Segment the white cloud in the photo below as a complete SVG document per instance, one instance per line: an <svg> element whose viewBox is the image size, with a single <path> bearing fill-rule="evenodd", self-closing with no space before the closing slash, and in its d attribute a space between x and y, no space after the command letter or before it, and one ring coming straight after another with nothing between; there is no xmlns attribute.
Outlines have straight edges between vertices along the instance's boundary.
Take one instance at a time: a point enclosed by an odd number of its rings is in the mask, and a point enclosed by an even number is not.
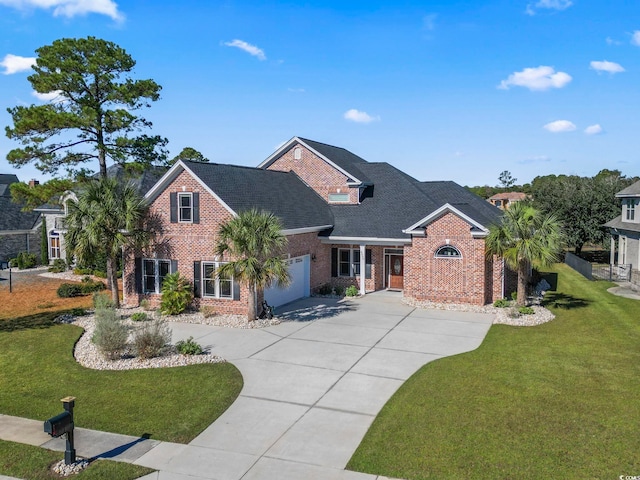
<svg viewBox="0 0 640 480"><path fill-rule="evenodd" d="M288 91L294 93L305 93L305 89L303 88L288 88Z"/></svg>
<svg viewBox="0 0 640 480"><path fill-rule="evenodd" d="M24 71L28 71L31 70L32 66L35 65L36 59L35 57L23 57L10 54L7 54L4 58L0 63L0 67L1 66L5 68L3 74L8 75Z"/></svg>
<svg viewBox="0 0 640 480"><path fill-rule="evenodd" d="M85 15L91 13L95 13L108 16L117 21L124 21L124 15L118 11L118 6L113 0L0 0L0 4L21 10L37 8L49 10L53 8L53 15L71 18L77 15Z"/></svg>
<svg viewBox="0 0 640 480"><path fill-rule="evenodd" d="M536 10L539 9L554 10L561 11L567 9L574 3L570 0L540 0L537 2L528 4L526 8L525 13L532 16L536 14Z"/></svg>
<svg viewBox="0 0 640 480"><path fill-rule="evenodd" d="M531 156L519 161L518 163L523 164L542 163L551 161L550 157L546 155L533 155L535 156Z"/></svg>
<svg viewBox="0 0 640 480"><path fill-rule="evenodd" d="M599 72L608 72L612 74L617 73L624 72L625 70L621 65L617 63L604 60L604 61L590 61L590 67L595 70Z"/></svg>
<svg viewBox="0 0 640 480"><path fill-rule="evenodd" d="M62 91L56 90L58 91L54 91L46 93L40 93L32 90L32 95L39 100L44 102L57 103L62 103L68 100L62 95Z"/></svg>
<svg viewBox="0 0 640 480"><path fill-rule="evenodd" d="M526 68L519 72L515 72L506 79L502 81L498 87L500 89L507 89L512 86L518 86L528 88L531 90L542 91L552 88L561 88L567 85L573 79L570 75L564 72L555 72L555 68L548 66L540 66L533 68Z"/></svg>
<svg viewBox="0 0 640 480"><path fill-rule="evenodd" d="M351 109L344 113L344 119L358 123L370 123L374 121L380 121L380 116L371 116L365 112L362 112L356 109Z"/></svg>
<svg viewBox="0 0 640 480"><path fill-rule="evenodd" d="M576 130L576 125L570 121L566 120L556 120L558 121L550 122L542 127L550 132L555 133L568 132Z"/></svg>
<svg viewBox="0 0 640 480"><path fill-rule="evenodd" d="M612 37L608 37L604 40L606 41L607 45L622 45L623 42L610 38Z"/></svg>
<svg viewBox="0 0 640 480"><path fill-rule="evenodd" d="M640 30L635 30L632 35L631 42L631 44L638 46L640 46Z"/></svg>
<svg viewBox="0 0 640 480"><path fill-rule="evenodd" d="M224 43L225 46L234 47L238 48L248 53L253 56L257 57L260 61L266 60L266 56L263 50L254 45L252 45L244 41L238 39L234 39L233 41Z"/></svg>
<svg viewBox="0 0 640 480"><path fill-rule="evenodd" d="M588 135L597 135L603 132L603 128L598 124L594 124L589 126L585 128L584 133Z"/></svg>
<svg viewBox="0 0 640 480"><path fill-rule="evenodd" d="M423 28L428 31L433 31L435 28L436 24L437 14L428 14L423 17Z"/></svg>

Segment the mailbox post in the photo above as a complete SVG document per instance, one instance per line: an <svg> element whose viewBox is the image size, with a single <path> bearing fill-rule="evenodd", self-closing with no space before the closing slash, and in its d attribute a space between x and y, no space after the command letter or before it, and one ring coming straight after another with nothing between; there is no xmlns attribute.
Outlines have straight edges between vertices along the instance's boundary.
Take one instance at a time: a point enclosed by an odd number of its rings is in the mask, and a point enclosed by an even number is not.
<svg viewBox="0 0 640 480"><path fill-rule="evenodd" d="M74 430L73 411L75 403L75 397L66 397L61 399L65 411L58 415L49 419L44 422L44 432L49 434L53 437L59 437L66 433L65 465L70 465L76 462L76 451L74 447Z"/></svg>

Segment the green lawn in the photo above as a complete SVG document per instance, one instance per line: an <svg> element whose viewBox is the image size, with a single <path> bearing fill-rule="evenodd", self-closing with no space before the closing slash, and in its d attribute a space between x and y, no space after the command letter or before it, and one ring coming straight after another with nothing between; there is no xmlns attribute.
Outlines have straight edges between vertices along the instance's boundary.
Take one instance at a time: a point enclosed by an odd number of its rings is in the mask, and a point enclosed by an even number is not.
<svg viewBox="0 0 640 480"><path fill-rule="evenodd" d="M544 300L557 317L554 321L537 327L516 327L494 325L480 348L473 352L432 362L424 367L406 382L383 409L348 465L353 470L408 479L532 479L553 478L574 479L617 478L621 475L640 475L640 301L617 297L605 292L612 284L605 282L590 282L564 265L557 265L554 270L558 275L558 292L549 292Z"/></svg>
<svg viewBox="0 0 640 480"><path fill-rule="evenodd" d="M40 420L44 420L62 411L61 397L76 396L75 418L76 426L92 429L138 436L147 435L154 439L186 443L199 434L231 405L240 392L243 382L240 372L230 363L194 365L183 367L121 371L97 371L84 368L77 364L72 355L74 345L83 331L74 325L54 325L51 320L57 315L48 313L20 319L0 321L0 413Z"/></svg>
<svg viewBox="0 0 640 480"><path fill-rule="evenodd" d="M33 480L52 480L61 478L50 471L50 466L63 458L63 453L50 451L38 447L0 440L0 474ZM104 460L98 460L90 464L88 468L71 478L79 480L133 480L154 471L148 468L120 462Z"/></svg>

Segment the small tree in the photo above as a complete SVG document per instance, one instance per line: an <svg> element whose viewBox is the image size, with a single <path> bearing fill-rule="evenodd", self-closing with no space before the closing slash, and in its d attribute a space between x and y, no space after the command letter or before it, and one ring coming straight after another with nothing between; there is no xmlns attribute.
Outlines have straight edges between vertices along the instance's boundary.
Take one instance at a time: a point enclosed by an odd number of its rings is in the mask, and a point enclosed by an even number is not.
<svg viewBox="0 0 640 480"><path fill-rule="evenodd" d="M41 255L40 261L41 265L49 265L48 243L48 239L46 221L44 214L41 218L42 222L41 231L41 240L40 257Z"/></svg>
<svg viewBox="0 0 640 480"><path fill-rule="evenodd" d="M191 285L186 278L182 277L179 272L176 272L165 276L162 285L162 292L160 309L162 313L169 315L176 315L182 313L189 306L193 299L193 290Z"/></svg>
<svg viewBox="0 0 640 480"><path fill-rule="evenodd" d="M517 180L517 179L512 176L511 172L510 172L506 170L500 173L499 177L500 187L505 189L509 188L513 186Z"/></svg>
<svg viewBox="0 0 640 480"><path fill-rule="evenodd" d="M291 282L287 266L281 255L288 239L282 234L282 226L280 220L273 214L252 209L243 212L220 226L218 233L218 239L215 251L220 257L227 255L232 260L221 265L215 273L221 277L234 278L249 290L247 321L254 321L256 317L257 294L273 283L279 286L286 286Z"/></svg>
<svg viewBox="0 0 640 480"><path fill-rule="evenodd" d="M504 212L501 222L490 227L489 234L486 239L486 254L490 257L494 255L503 258L507 265L517 271L518 281L516 303L522 307L526 302L526 291L529 275L530 266L535 263L541 266L546 266L557 261L563 242L562 228L555 216L544 214L524 202L517 202Z"/></svg>
<svg viewBox="0 0 640 480"><path fill-rule="evenodd" d="M168 161L168 165L172 165L179 160L184 160L196 162L206 163L210 162L208 158L204 157L202 153L198 151L191 147L185 147L177 156Z"/></svg>

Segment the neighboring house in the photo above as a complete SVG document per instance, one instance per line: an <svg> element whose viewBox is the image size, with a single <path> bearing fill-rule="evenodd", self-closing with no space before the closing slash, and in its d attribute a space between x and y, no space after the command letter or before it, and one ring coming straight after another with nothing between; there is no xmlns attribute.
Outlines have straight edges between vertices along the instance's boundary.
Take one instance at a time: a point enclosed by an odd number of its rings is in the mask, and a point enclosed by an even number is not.
<svg viewBox="0 0 640 480"><path fill-rule="evenodd" d="M11 202L10 184L20 182L15 174L0 174L0 265L16 257L18 253L26 251L36 254L39 259L41 242L41 234L40 230L41 224L40 214L36 212L21 212L22 205Z"/></svg>
<svg viewBox="0 0 640 480"><path fill-rule="evenodd" d="M57 203L46 204L34 209L34 212L41 213L46 223L48 239L49 251L49 260L51 264L57 258L67 260L66 247L64 237L65 229L64 220L67 214L67 201L77 201L76 192L68 191L62 194ZM151 167L141 172L132 172L128 171L120 165L116 164L107 169L107 173L108 177L114 177L118 179L122 182L132 182L140 195L144 195L162 176L168 170L163 167Z"/></svg>
<svg viewBox="0 0 640 480"><path fill-rule="evenodd" d="M371 163L344 149L294 136L256 168L179 160L146 195L151 212L160 222L155 241L144 251L128 252L124 275L125 304L136 305L144 298L153 305L159 304L162 280L167 273L179 272L194 284L195 306L208 305L223 313L246 314L247 291L230 278L216 278L213 274L220 263L229 260L213 256L217 232L222 223L246 209L256 208L271 212L282 220L284 233L288 239L287 255L293 282L287 289L272 287L264 291L267 302L277 306L305 296L324 284L354 285L363 293L384 289L402 290L405 297L421 300L484 305L505 295L504 267L500 259L485 257L485 240L489 225L500 219L501 211L452 181L420 182L387 163Z"/></svg>
<svg viewBox="0 0 640 480"><path fill-rule="evenodd" d="M631 281L636 284L640 285L640 180L619 192L615 196L622 200L621 215L603 225L610 229L611 237L611 249L610 264L619 268L631 270Z"/></svg>
<svg viewBox="0 0 640 480"><path fill-rule="evenodd" d="M487 199L488 202L502 210L506 210L514 203L527 199L527 194L520 192L502 192L494 195Z"/></svg>

